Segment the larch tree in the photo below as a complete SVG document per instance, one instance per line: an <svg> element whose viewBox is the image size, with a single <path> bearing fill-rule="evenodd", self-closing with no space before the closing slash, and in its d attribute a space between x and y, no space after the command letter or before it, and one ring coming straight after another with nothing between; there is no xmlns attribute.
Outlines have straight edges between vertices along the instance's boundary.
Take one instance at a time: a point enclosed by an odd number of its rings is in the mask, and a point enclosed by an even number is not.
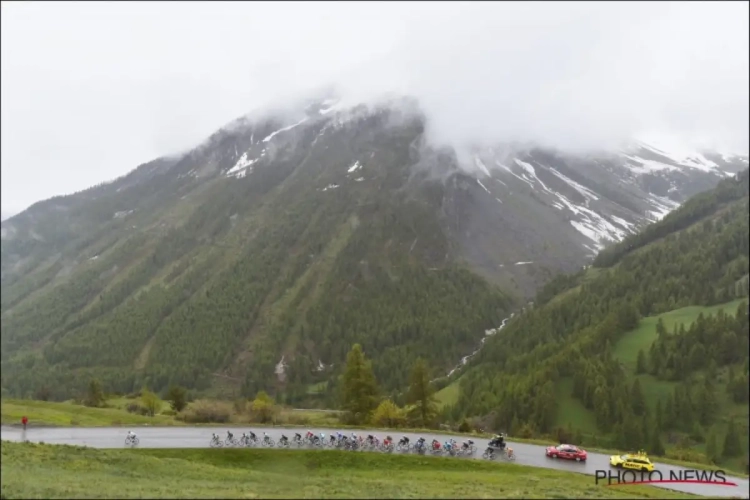
<svg viewBox="0 0 750 500"><path fill-rule="evenodd" d="M423 358L418 358L413 367L410 376L410 384L407 396L407 404L412 405L410 413L411 420L419 427L428 428L433 422L437 414L437 401L434 395L434 389L430 381L428 368L426 363Z"/></svg>
<svg viewBox="0 0 750 500"><path fill-rule="evenodd" d="M373 371L371 362L365 356L360 344L354 344L347 356L346 366L341 378L341 409L347 412L352 423L357 424L368 422L372 413L378 405L379 390Z"/></svg>

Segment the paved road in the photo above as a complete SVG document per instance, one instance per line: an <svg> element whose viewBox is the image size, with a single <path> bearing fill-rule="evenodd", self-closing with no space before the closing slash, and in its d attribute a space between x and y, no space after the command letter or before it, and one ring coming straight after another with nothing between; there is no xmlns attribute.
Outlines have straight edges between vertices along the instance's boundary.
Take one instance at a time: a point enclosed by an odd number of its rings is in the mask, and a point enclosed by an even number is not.
<svg viewBox="0 0 750 500"><path fill-rule="evenodd" d="M124 448L124 439L128 429L111 427L107 428L30 428L24 432L21 428L3 426L0 430L1 440L21 441L25 439L36 442L42 441L49 444L64 444L88 446L98 448ZM237 438L252 428L241 427L213 428L209 427L138 427L133 429L138 435L141 448L193 448L208 447L212 433L216 432L223 440L226 436L226 431L230 429ZM609 470L609 456L596 453L589 453L587 463L579 463L546 458L543 446L509 442L517 456L516 463L526 465L594 475L597 470ZM745 479L727 477L728 481L737 483L737 487L700 484L668 484L670 489L707 496L749 498L750 483ZM303 434L308 429L292 428L275 428L251 429L261 436L265 430L277 442L282 433L291 439L297 431ZM461 437L436 434L428 434L398 433L394 431L391 435L397 440L403 435L408 436L413 443L420 435L430 441L434 438L443 442L452 437L460 442ZM665 464L657 464L657 470L661 471L665 479L669 479L670 471L686 470L684 468ZM481 459L481 455L487 444L487 439L474 439L478 451L474 458ZM309 429L315 433L323 432L328 435L337 429ZM381 430L374 433L382 439L385 435ZM367 433L361 430L358 434ZM344 432L351 434L351 430Z"/></svg>

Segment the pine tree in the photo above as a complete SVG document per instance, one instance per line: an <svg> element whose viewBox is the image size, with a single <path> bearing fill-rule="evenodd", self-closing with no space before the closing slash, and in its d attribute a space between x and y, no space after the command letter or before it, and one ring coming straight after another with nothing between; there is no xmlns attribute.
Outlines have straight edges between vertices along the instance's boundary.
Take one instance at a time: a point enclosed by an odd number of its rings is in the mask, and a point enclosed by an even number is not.
<svg viewBox="0 0 750 500"><path fill-rule="evenodd" d="M675 406L674 398L672 394L668 394L665 406L663 420L664 430L674 429L677 421L677 412Z"/></svg>
<svg viewBox="0 0 750 500"><path fill-rule="evenodd" d="M655 412L655 419L654 417L656 429L660 432L664 429L664 413L662 403L660 398L657 401Z"/></svg>
<svg viewBox="0 0 750 500"><path fill-rule="evenodd" d="M657 321L656 327L656 331L660 339L663 337L667 336L667 331L662 318L660 316Z"/></svg>
<svg viewBox="0 0 750 500"><path fill-rule="evenodd" d="M593 401L594 399L594 407L597 424L601 429L606 431L611 427L612 423L610 419L611 414L606 389L602 387L597 387L594 392Z"/></svg>
<svg viewBox="0 0 750 500"><path fill-rule="evenodd" d="M101 384L98 380L92 379L90 382L84 403L85 406L94 407L99 407L103 405L105 399Z"/></svg>
<svg viewBox="0 0 750 500"><path fill-rule="evenodd" d="M742 452L740 438L734 420L730 420L724 442L722 455L726 458L731 458L739 456Z"/></svg>
<svg viewBox="0 0 750 500"><path fill-rule="evenodd" d="M647 371L647 366L646 355L642 349L638 351L636 369L636 374L643 374Z"/></svg>
<svg viewBox="0 0 750 500"><path fill-rule="evenodd" d="M698 389L697 406L696 410L697 410L699 422L704 426L708 426L713 420L717 403L716 395L714 386L709 378L705 378L703 385Z"/></svg>
<svg viewBox="0 0 750 500"><path fill-rule="evenodd" d="M657 429L653 429L650 438L649 449L649 453L659 456L663 456L665 453L665 449L661 439L661 432Z"/></svg>
<svg viewBox="0 0 750 500"><path fill-rule="evenodd" d="M172 385L169 389L166 399L170 402L170 407L176 412L180 412L186 407L187 403L187 395L186 391L183 387Z"/></svg>
<svg viewBox="0 0 750 500"><path fill-rule="evenodd" d="M632 414L624 416L622 426L623 441L628 449L634 450L643 447L643 431L640 420L635 415Z"/></svg>
<svg viewBox="0 0 750 500"><path fill-rule="evenodd" d="M407 396L407 404L415 406L411 416L415 424L421 428L429 428L434 421L437 411L437 401L434 395L434 389L431 384L427 364L422 358L418 358L413 367L410 378L410 384Z"/></svg>
<svg viewBox="0 0 750 500"><path fill-rule="evenodd" d="M718 449L717 438L715 430L711 430L708 435L706 439L706 443L705 447L706 451L706 456L711 463L716 463L720 457L719 456Z"/></svg>
<svg viewBox="0 0 750 500"><path fill-rule="evenodd" d="M634 414L638 416L644 416L646 409L646 404L644 396L641 389L640 383L638 378L636 378L633 384L630 392L631 404L632 409Z"/></svg>
<svg viewBox="0 0 750 500"><path fill-rule="evenodd" d="M341 378L341 409L347 412L350 420L354 424L361 424L369 421L372 413L378 405L378 397L379 391L370 360L366 359L360 344L354 344L347 356L346 366Z"/></svg>

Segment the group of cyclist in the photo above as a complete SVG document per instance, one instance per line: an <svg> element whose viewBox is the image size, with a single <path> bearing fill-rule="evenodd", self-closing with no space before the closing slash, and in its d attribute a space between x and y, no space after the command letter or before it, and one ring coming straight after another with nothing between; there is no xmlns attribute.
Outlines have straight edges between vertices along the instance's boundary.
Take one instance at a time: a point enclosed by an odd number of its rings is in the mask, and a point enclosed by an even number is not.
<svg viewBox="0 0 750 500"><path fill-rule="evenodd" d="M353 432L348 436L340 432L336 432L328 437L329 446L334 447L366 446L376 448L382 446L387 449L393 448L393 438L389 435L382 441L376 436L369 434L365 437L359 436ZM454 451L467 452L474 450L474 443L471 439L463 441L460 446L455 440L451 439L442 444L437 439L433 439L430 445L431 452L440 452L444 450L449 453ZM493 458L496 450L505 453L509 459L513 457L513 449L506 444L504 434L497 434L489 441L488 446L484 454L489 458ZM304 437L299 433L295 433L292 442L300 446L305 443L316 445L323 445L326 441L326 434L322 432L316 435L308 429ZM397 449L406 451L412 449L418 452L427 451L426 441L424 437L419 437L412 448L409 437L403 436L396 445ZM252 431L243 434L239 442L258 442L258 436ZM263 432L262 442L267 443L273 441L267 433ZM289 438L282 434L280 444L289 445ZM234 442L234 436L231 431L227 431L227 442ZM220 442L220 438L216 433L212 433L212 442ZM127 439L137 439L135 433L128 431Z"/></svg>

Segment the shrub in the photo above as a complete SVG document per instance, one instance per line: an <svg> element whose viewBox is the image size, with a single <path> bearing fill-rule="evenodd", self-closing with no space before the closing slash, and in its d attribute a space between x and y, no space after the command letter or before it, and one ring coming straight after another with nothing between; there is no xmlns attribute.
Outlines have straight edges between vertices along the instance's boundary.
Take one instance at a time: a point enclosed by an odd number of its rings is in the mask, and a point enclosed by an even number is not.
<svg viewBox="0 0 750 500"><path fill-rule="evenodd" d="M517 437L524 439L529 439L533 437L535 433L533 427L531 427L528 423L524 423L519 429L517 435Z"/></svg>
<svg viewBox="0 0 750 500"><path fill-rule="evenodd" d="M197 400L189 405L178 417L186 423L225 423L229 422L232 410L231 406L223 402L207 400Z"/></svg>
<svg viewBox="0 0 750 500"><path fill-rule="evenodd" d="M464 418L458 427L458 432L465 433L469 433L473 430L468 420L465 419Z"/></svg>
<svg viewBox="0 0 750 500"><path fill-rule="evenodd" d="M146 414L153 417L157 413L158 413L161 407L161 402L156 394L145 388L142 391L141 401L144 407L148 410Z"/></svg>
<svg viewBox="0 0 750 500"><path fill-rule="evenodd" d="M379 426L390 428L394 428L403 427L406 423L406 416L404 410L395 405L391 400L384 400L376 409L372 417L372 423Z"/></svg>
<svg viewBox="0 0 750 500"><path fill-rule="evenodd" d="M167 394L166 398L170 403L171 408L176 412L182 411L187 405L187 394L185 389L179 386L171 386Z"/></svg>
<svg viewBox="0 0 750 500"><path fill-rule="evenodd" d="M126 405L126 410L130 413L146 416L150 411L138 402L131 402Z"/></svg>
<svg viewBox="0 0 750 500"><path fill-rule="evenodd" d="M273 422L279 410L274 401L265 391L260 391L257 395L251 406L251 413L253 420L262 423L268 423Z"/></svg>
<svg viewBox="0 0 750 500"><path fill-rule="evenodd" d="M162 411L161 414L167 416L176 416L177 414L177 412L171 409L169 409Z"/></svg>
<svg viewBox="0 0 750 500"><path fill-rule="evenodd" d="M706 464L711 462L704 454L694 449L684 448L677 447L666 451L666 457L675 460Z"/></svg>

